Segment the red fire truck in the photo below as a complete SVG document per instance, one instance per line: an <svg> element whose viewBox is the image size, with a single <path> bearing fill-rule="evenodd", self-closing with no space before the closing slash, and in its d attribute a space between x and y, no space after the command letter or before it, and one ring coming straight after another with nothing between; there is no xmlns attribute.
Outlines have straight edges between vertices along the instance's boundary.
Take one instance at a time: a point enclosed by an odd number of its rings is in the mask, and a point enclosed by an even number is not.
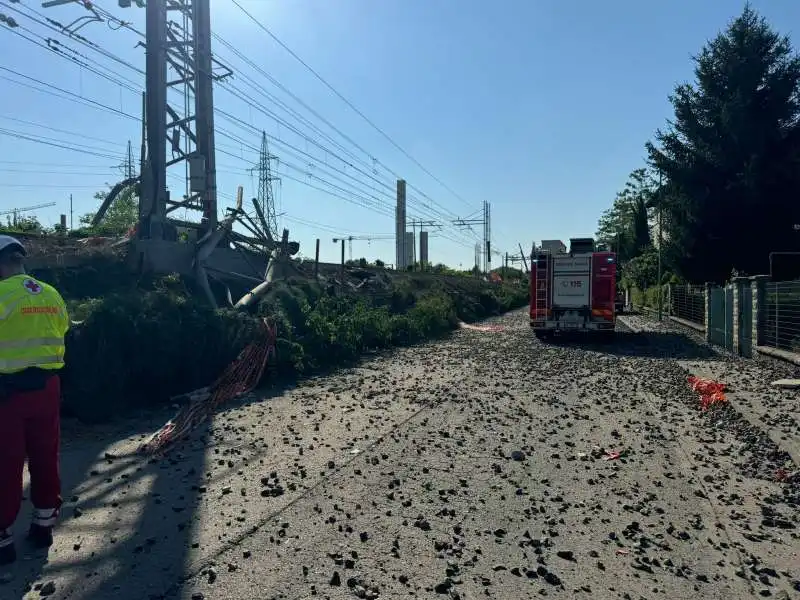
<svg viewBox="0 0 800 600"><path fill-rule="evenodd" d="M530 324L537 338L546 338L557 332L588 332L610 338L614 336L616 315L615 309L616 289L616 256L613 252L596 251L594 240L590 238L572 238L568 252L564 243L556 240L543 241L541 246L534 249L531 260L530 299Z"/></svg>

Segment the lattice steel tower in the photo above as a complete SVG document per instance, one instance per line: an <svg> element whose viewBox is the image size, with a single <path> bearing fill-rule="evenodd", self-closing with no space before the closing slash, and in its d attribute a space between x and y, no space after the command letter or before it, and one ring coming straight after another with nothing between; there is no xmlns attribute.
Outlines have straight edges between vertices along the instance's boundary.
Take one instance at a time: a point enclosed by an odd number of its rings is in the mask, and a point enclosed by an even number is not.
<svg viewBox="0 0 800 600"><path fill-rule="evenodd" d="M279 239L277 216L274 193L272 186L272 181L279 181L280 179L272 175L271 166L271 160L277 160L277 157L269 153L267 137L265 132L262 132L262 136L259 165L258 168L259 175L258 184L258 199L259 203L262 208L267 225L269 229L269 234L272 239Z"/></svg>
<svg viewBox="0 0 800 600"><path fill-rule="evenodd" d="M146 5L146 112L147 156L143 170L139 233L142 238L170 238L169 229L164 227L168 215L179 208L198 214L201 230L207 230L216 226L218 220L213 108L213 83L209 0L149 0ZM185 194L180 200L172 199L167 189L167 168L182 163L189 182ZM179 103L170 104L169 90L179 90L181 97Z"/></svg>

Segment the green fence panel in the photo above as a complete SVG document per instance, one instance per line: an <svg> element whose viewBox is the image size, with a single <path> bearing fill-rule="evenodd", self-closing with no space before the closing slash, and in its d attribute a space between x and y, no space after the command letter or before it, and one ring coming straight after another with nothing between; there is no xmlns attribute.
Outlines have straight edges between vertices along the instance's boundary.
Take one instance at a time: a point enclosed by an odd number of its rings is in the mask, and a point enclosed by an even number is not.
<svg viewBox="0 0 800 600"><path fill-rule="evenodd" d="M752 358L752 350L753 342L752 337L753 301L752 288L750 284L746 284L741 287L739 314L739 334L740 354L745 357Z"/></svg>
<svg viewBox="0 0 800 600"><path fill-rule="evenodd" d="M726 288L714 287L710 289L709 306L709 322L707 325L709 333L710 343L724 347L726 343Z"/></svg>

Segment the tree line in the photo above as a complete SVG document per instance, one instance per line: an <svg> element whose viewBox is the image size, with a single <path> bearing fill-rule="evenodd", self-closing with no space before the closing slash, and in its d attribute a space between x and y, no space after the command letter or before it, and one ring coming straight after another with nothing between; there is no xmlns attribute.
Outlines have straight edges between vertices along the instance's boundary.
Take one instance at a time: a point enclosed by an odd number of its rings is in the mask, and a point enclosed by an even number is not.
<svg viewBox="0 0 800 600"><path fill-rule="evenodd" d="M677 85L669 97L675 115L646 144L646 163L632 172L625 185L598 221L597 240L618 252L622 285L643 289L658 283L658 249L660 245L663 265L662 282L724 282L735 274L749 275L769 273L769 253L800 251L800 59L788 37L780 34L749 5L694 57L694 82Z"/></svg>
<svg viewBox="0 0 800 600"><path fill-rule="evenodd" d="M137 190L134 185L123 190L111 204L106 212L102 221L97 225L92 225L96 213L92 212L81 215L78 219L78 227L70 233L77 236L94 235L124 235L138 222L138 203ZM46 227L34 216L21 215L7 216L5 224L0 223L0 232L13 233L17 232L32 234L61 234L66 232L59 223L51 228ZM102 191L93 195L99 206L105 199L108 192Z"/></svg>

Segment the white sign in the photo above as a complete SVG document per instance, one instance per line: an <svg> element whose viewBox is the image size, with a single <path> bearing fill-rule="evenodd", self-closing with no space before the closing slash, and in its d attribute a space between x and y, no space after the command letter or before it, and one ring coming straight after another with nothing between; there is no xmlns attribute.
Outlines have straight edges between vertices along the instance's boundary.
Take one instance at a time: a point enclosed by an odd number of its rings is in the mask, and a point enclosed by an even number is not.
<svg viewBox="0 0 800 600"><path fill-rule="evenodd" d="M563 273L576 273L580 272L589 273L591 270L591 258L588 256L578 256L574 257L566 256L560 256L553 259L553 270L556 275Z"/></svg>
<svg viewBox="0 0 800 600"><path fill-rule="evenodd" d="M590 307L590 276L587 274L567 274L555 273L553 279L553 307L575 308Z"/></svg>

